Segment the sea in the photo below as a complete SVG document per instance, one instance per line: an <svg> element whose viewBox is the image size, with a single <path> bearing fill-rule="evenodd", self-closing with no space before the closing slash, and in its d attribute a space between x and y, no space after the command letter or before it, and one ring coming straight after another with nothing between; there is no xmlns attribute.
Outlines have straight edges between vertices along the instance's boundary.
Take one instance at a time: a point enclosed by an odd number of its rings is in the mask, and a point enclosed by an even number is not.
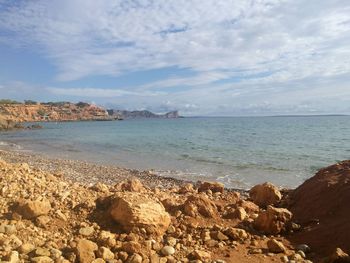
<svg viewBox="0 0 350 263"><path fill-rule="evenodd" d="M232 188L247 189L256 184L268 181L282 187L294 188L312 176L321 168L342 160L350 159L350 116L308 116L300 117L194 117L174 119L136 119L117 121L53 122L41 123L44 128L37 130L24 130L0 133L0 148L22 152L39 153L52 158L83 160L97 163L142 170L151 170L158 175L194 181L203 180L219 181Z"/></svg>

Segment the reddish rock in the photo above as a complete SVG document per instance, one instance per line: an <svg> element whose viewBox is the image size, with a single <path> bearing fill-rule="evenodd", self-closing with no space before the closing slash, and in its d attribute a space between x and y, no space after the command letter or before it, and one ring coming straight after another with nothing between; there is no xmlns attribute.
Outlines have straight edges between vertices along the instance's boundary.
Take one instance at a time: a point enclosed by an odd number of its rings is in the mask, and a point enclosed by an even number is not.
<svg viewBox="0 0 350 263"><path fill-rule="evenodd" d="M216 182L201 182L201 183L198 188L199 193L200 192L204 192L208 190L211 190L214 194L215 192L219 192L223 193L224 191L224 185L222 183Z"/></svg>
<svg viewBox="0 0 350 263"><path fill-rule="evenodd" d="M256 229L267 234L278 234L283 231L285 230L286 224L290 222L292 217L292 213L288 210L283 208L275 208L271 206L268 206L267 210L260 213L254 222L254 225Z"/></svg>
<svg viewBox="0 0 350 263"><path fill-rule="evenodd" d="M119 191L123 191L138 192L142 192L146 191L145 187L143 185L140 180L136 179L132 179L130 180L124 181L115 185L115 189Z"/></svg>
<svg viewBox="0 0 350 263"><path fill-rule="evenodd" d="M193 184L189 183L188 183L184 185L179 189L178 193L182 194L191 193L195 192L195 188L194 190Z"/></svg>
<svg viewBox="0 0 350 263"><path fill-rule="evenodd" d="M188 197L183 206L183 210L186 215L193 217L201 216L209 218L215 218L218 216L217 213L217 209L215 204L209 199L204 195L192 195Z"/></svg>
<svg viewBox="0 0 350 263"><path fill-rule="evenodd" d="M258 205L264 207L268 205L273 205L277 203L281 200L282 196L280 192L277 187L272 184L267 182L268 183L260 184L255 186L249 191L249 195L253 202Z"/></svg>
<svg viewBox="0 0 350 263"><path fill-rule="evenodd" d="M282 253L286 251L286 249L282 242L278 241L275 239L270 239L269 241L268 239L267 246L270 252L275 253Z"/></svg>

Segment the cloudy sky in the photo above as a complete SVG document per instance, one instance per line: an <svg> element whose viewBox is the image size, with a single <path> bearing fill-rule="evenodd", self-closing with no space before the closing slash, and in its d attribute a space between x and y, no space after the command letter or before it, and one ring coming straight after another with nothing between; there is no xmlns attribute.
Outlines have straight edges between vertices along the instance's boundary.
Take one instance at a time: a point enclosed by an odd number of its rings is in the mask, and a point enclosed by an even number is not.
<svg viewBox="0 0 350 263"><path fill-rule="evenodd" d="M163 0L0 0L0 97L17 99L85 101L123 109L147 109L157 112L178 109L184 115L257 115L350 113L350 0Z"/></svg>

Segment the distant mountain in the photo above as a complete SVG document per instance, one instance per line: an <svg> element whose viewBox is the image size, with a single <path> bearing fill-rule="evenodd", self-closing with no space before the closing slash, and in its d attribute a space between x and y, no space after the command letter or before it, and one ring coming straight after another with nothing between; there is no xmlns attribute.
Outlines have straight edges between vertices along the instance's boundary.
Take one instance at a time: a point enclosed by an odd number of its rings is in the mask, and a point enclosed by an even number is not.
<svg viewBox="0 0 350 263"><path fill-rule="evenodd" d="M138 111L131 111L121 110L109 109L107 111L109 115L119 119L127 119L146 118L165 118L163 119L170 118L178 118L180 117L178 113L178 111L172 111L165 114L156 114L146 110Z"/></svg>

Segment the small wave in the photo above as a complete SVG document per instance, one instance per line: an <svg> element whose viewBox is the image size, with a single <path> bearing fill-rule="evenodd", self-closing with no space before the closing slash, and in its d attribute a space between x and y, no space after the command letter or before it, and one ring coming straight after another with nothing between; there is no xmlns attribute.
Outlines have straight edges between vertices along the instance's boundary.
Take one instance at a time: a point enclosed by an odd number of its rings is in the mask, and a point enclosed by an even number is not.
<svg viewBox="0 0 350 263"><path fill-rule="evenodd" d="M1 146L10 148L18 150L20 150L23 148L19 145L14 143L2 141L0 141L0 148Z"/></svg>
<svg viewBox="0 0 350 263"><path fill-rule="evenodd" d="M221 161L215 160L199 157L194 157L187 154L181 154L179 160L190 160L201 163L208 163L215 164L224 165L225 163Z"/></svg>

